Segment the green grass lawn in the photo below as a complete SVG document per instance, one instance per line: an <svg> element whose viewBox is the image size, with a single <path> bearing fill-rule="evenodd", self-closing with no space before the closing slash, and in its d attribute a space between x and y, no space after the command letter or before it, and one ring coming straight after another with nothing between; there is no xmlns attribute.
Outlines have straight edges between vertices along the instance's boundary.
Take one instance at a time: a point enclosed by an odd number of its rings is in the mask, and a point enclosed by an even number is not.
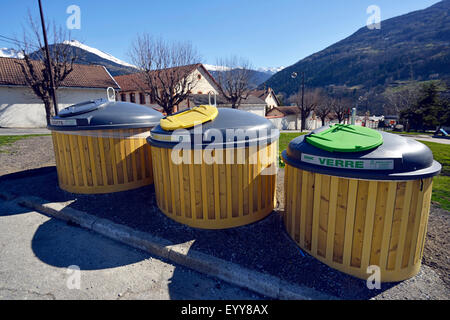
<svg viewBox="0 0 450 320"><path fill-rule="evenodd" d="M450 145L435 143L434 142L420 141L429 147L433 153L434 159L443 165L443 167L440 175L434 178L433 186L432 201L444 209L450 211ZM280 133L279 150L280 153L287 148L289 142L297 136L307 134L305 133ZM282 168L286 165L281 160L281 155L279 164Z"/></svg>
<svg viewBox="0 0 450 320"><path fill-rule="evenodd" d="M31 135L12 135L0 136L0 153L4 152L8 152L4 150L2 150L3 147L8 146L19 140L37 136L47 136L50 134L33 134Z"/></svg>
<svg viewBox="0 0 450 320"><path fill-rule="evenodd" d="M433 153L434 159L439 162L442 166L442 170L440 175L434 178L433 182L433 186L432 201L439 205L443 209L450 211L450 145L435 143L434 142L420 141L429 147Z"/></svg>
<svg viewBox="0 0 450 320"><path fill-rule="evenodd" d="M282 132L284 133L280 133L279 144L279 155L280 153L279 162L279 166L283 169L285 165L281 158L281 152L286 149L290 141L299 136L307 134L307 132L301 133L298 132L294 133L288 133Z"/></svg>

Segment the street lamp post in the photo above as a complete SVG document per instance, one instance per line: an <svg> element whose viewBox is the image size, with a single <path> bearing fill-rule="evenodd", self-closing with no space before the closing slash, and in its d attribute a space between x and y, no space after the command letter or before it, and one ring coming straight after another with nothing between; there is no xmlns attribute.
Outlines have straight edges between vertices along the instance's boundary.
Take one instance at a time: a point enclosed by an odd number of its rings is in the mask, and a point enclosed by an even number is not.
<svg viewBox="0 0 450 320"><path fill-rule="evenodd" d="M304 90L305 86L304 79L305 74L302 70L301 75L302 73L302 85L301 102L301 110L303 110L304 104ZM291 78L295 79L296 78L298 74L295 72L294 71L291 75ZM296 122L296 130L297 128L297 120ZM302 128L303 126L303 120L301 126Z"/></svg>
<svg viewBox="0 0 450 320"><path fill-rule="evenodd" d="M47 65L48 73L50 81L51 93L53 101L55 115L59 114L58 113L57 100L56 96L55 87L51 63L47 37L45 24L41 0L38 0L42 28L45 47L46 56L47 60Z"/></svg>

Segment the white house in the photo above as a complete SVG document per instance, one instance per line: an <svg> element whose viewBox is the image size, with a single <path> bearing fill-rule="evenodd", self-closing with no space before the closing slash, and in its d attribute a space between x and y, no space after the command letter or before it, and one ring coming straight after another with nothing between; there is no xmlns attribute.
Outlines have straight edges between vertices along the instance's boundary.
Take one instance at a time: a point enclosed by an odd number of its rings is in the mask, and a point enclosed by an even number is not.
<svg viewBox="0 0 450 320"><path fill-rule="evenodd" d="M12 58L0 58L0 127L10 127L23 128L46 127L46 121L44 104L33 92L27 85L23 74L20 65L25 60ZM103 66L93 65L83 65L75 64L73 70L66 78L57 91L58 109L62 109L71 105L92 99L107 98L107 88L111 87L118 91L119 87L107 70ZM42 68L42 62L34 61L35 65Z"/></svg>
<svg viewBox="0 0 450 320"><path fill-rule="evenodd" d="M301 130L301 122L300 111L297 106L282 106L280 107L275 107L266 113L266 118L270 120L278 129L283 130ZM305 128L307 130L313 130L318 128L322 126L320 119L315 116L313 112L307 117Z"/></svg>
<svg viewBox="0 0 450 320"><path fill-rule="evenodd" d="M115 76L115 79L121 88L117 95L116 99L120 101L127 101L157 108L159 107L154 103L146 92L150 90L144 80L144 79L140 73L136 73L132 74ZM202 64L195 64L180 67L176 67L176 71L181 72L188 78L193 79L188 81L195 85L190 90L193 95L204 95L210 93L214 93L218 95L220 86ZM187 100L174 108L174 112L193 107L191 100Z"/></svg>
<svg viewBox="0 0 450 320"><path fill-rule="evenodd" d="M269 88L262 90L254 90L250 92L250 95L252 95L261 99L266 102L268 111L275 107L279 107L280 106L280 102L276 96L275 92L269 86Z"/></svg>

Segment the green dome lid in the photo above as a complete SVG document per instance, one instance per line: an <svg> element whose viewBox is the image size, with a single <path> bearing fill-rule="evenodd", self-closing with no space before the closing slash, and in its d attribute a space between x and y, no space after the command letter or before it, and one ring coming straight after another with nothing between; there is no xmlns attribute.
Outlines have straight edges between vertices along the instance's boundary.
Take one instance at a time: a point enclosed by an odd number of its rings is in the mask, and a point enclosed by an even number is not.
<svg viewBox="0 0 450 320"><path fill-rule="evenodd" d="M312 133L306 137L306 141L310 144L318 148L331 152L357 152L370 150L384 143L382 136L378 131L368 128L359 126L342 124L336 124L326 130L316 133Z"/></svg>

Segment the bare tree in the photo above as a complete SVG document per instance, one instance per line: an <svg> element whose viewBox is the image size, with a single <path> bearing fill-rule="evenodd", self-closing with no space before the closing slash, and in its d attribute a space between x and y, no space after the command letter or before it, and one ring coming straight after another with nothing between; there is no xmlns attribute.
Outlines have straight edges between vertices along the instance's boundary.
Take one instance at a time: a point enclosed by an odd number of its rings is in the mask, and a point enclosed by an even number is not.
<svg viewBox="0 0 450 320"><path fill-rule="evenodd" d="M71 50L70 46L62 44L63 42L70 39L70 34L65 31L62 27L57 27L54 23L52 26L52 33L49 33L50 27L46 25L46 31L53 39L53 46L51 51L49 65L46 55L40 28L29 13L28 22L28 28L24 30L23 41L16 41L18 44L17 50L23 54L23 60L14 61L19 65L27 85L31 88L33 92L44 104L47 124L50 124L50 118L55 115L54 109L52 108L51 81L49 74L49 70L47 66L50 65L53 77L54 90L56 91L61 85L68 75L72 72L74 63L77 59L77 55Z"/></svg>
<svg viewBox="0 0 450 320"><path fill-rule="evenodd" d="M295 104L299 109L301 120L301 131L304 131L306 128L306 120L311 113L319 104L321 98L321 94L320 89L308 90L303 93L301 87L299 91L293 95L289 98L290 102Z"/></svg>
<svg viewBox="0 0 450 320"><path fill-rule="evenodd" d="M223 67L223 70L217 72L216 79L220 87L219 89L221 94L227 99L233 108L238 108L243 100L248 98L250 91L250 82L252 75L251 64L247 59L234 56L233 57L217 59L217 65Z"/></svg>
<svg viewBox="0 0 450 320"><path fill-rule="evenodd" d="M331 99L332 110L339 123L343 122L348 111L351 105L351 101L347 99L343 98L335 98Z"/></svg>
<svg viewBox="0 0 450 320"><path fill-rule="evenodd" d="M386 114L394 114L399 115L401 111L405 110L415 104L419 97L420 90L419 86L415 84L408 85L410 86L399 88L388 88L383 95L386 100L386 104L385 109Z"/></svg>
<svg viewBox="0 0 450 320"><path fill-rule="evenodd" d="M333 103L332 99L326 96L322 96L317 106L314 111L317 116L321 119L322 125L323 127L325 124L326 119L330 114L332 110Z"/></svg>
<svg viewBox="0 0 450 320"><path fill-rule="evenodd" d="M168 42L160 38L154 38L148 34L143 34L137 36L131 47L129 54L133 62L141 71L141 78L145 85L141 90L147 93L153 101L162 107L167 115L173 114L173 108L190 97L192 89L196 86L198 79L192 75L195 64L199 63L200 57L190 42Z"/></svg>

